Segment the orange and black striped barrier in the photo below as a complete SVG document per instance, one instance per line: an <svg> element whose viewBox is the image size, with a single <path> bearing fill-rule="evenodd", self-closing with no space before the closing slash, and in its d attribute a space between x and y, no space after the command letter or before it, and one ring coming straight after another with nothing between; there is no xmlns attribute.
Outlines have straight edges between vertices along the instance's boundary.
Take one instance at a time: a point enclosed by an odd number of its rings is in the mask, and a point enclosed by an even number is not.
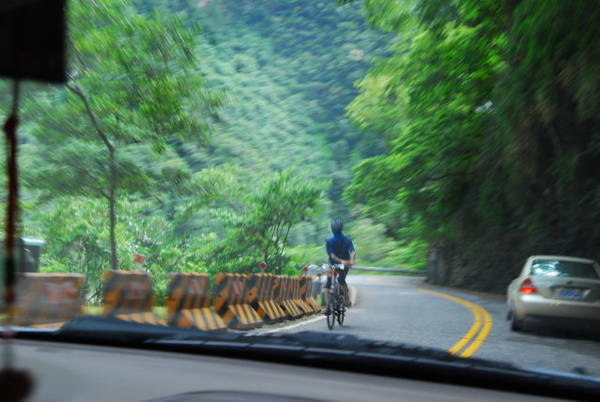
<svg viewBox="0 0 600 402"><path fill-rule="evenodd" d="M265 322L276 322L286 317L286 313L282 310L280 306L273 301L273 276L270 274L251 274L247 276L248 302L252 307Z"/></svg>
<svg viewBox="0 0 600 402"><path fill-rule="evenodd" d="M313 312L320 312L321 308L313 296L313 284L312 277L308 276L303 276L299 278L300 294L300 299L304 301L311 308Z"/></svg>
<svg viewBox="0 0 600 402"><path fill-rule="evenodd" d="M290 281L292 296L292 300L299 308L304 314L311 314L315 312L313 308L306 303L301 297L300 286L300 277L290 277Z"/></svg>
<svg viewBox="0 0 600 402"><path fill-rule="evenodd" d="M111 270L104 273L104 279L103 316L108 317L114 317L126 321L158 325L166 325L166 323L155 315L153 311L154 293L151 280L147 273L136 271Z"/></svg>
<svg viewBox="0 0 600 402"><path fill-rule="evenodd" d="M276 303L286 312L287 316L293 318L298 318L304 314L292 300L292 289L290 281L290 277L283 275L275 275L274 287L275 291L274 298Z"/></svg>
<svg viewBox="0 0 600 402"><path fill-rule="evenodd" d="M15 311L13 321L15 325L51 328L57 328L65 322L81 315L83 304L83 284L85 279L84 275L76 274L60 274L24 273L19 275L15 289L16 297Z"/></svg>
<svg viewBox="0 0 600 402"><path fill-rule="evenodd" d="M217 313L229 328L240 329L251 329L263 325L264 322L254 309L248 304L247 283L247 276L242 274L226 274L222 273L217 275L215 286L214 308Z"/></svg>
<svg viewBox="0 0 600 402"><path fill-rule="evenodd" d="M171 273L167 304L168 308L168 325L186 328L197 328L203 330L223 330L228 327L218 314L210 307L211 297L211 292L208 274L192 273Z"/></svg>

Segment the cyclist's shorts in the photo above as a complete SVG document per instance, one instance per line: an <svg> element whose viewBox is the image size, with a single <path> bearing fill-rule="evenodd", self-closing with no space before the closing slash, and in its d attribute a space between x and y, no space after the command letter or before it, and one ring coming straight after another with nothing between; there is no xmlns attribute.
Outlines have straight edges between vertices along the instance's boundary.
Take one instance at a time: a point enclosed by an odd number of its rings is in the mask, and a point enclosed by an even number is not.
<svg viewBox="0 0 600 402"><path fill-rule="evenodd" d="M339 283L343 285L346 284L345 280L346 274L347 276L348 269L345 268L343 264L336 264L332 265L332 266L338 269L339 269L338 280ZM330 289L331 288L332 280L332 275L328 271L326 283L324 288L326 289Z"/></svg>

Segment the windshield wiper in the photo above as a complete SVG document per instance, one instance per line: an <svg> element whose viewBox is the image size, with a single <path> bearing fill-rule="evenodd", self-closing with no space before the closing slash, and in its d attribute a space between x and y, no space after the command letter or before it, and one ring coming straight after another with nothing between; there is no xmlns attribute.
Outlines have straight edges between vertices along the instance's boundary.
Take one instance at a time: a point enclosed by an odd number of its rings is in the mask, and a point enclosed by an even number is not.
<svg viewBox="0 0 600 402"><path fill-rule="evenodd" d="M81 317L68 322L56 332L17 332L17 338L123 347L215 356L346 371L400 378L437 382L576 400L600 400L600 379L573 373L561 373L520 367L512 364L475 358L461 358L439 349L407 344L369 340L352 335L308 331L296 333L279 333L264 335L252 335L239 332L208 332L197 330L132 323L112 318Z"/></svg>

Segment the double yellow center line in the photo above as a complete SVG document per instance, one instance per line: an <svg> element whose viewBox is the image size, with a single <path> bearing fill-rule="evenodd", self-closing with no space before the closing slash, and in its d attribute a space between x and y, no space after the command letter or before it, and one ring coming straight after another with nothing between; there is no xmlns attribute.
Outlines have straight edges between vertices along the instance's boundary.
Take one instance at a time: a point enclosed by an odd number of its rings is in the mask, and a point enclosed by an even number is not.
<svg viewBox="0 0 600 402"><path fill-rule="evenodd" d="M383 284L401 287L409 287L414 289L437 297L441 297L461 305L471 311L474 317L474 322L466 334L453 346L447 351L451 354L464 358L471 357L486 339L491 331L492 325L492 319L489 313L482 307L476 304L461 298L442 293L420 288L399 284L387 282L379 282ZM374 279L369 278L370 281Z"/></svg>
<svg viewBox="0 0 600 402"><path fill-rule="evenodd" d="M457 297L442 293L419 288L416 288L416 290L436 296L444 298L459 304L467 308L473 313L474 321L468 332L453 346L447 352L462 357L471 357L486 339L491 331L492 325L492 319L489 313L482 307L476 304Z"/></svg>

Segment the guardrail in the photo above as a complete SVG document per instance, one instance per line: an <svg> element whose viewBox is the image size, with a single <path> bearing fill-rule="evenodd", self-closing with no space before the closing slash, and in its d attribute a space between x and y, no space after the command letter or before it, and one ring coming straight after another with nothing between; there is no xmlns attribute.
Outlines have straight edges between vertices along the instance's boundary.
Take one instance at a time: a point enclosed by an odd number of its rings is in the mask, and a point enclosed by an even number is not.
<svg viewBox="0 0 600 402"><path fill-rule="evenodd" d="M397 269L389 268L373 267L353 266L352 269L353 270L367 271L386 272L402 274L407 274L419 276L428 276L428 270L417 270Z"/></svg>
<svg viewBox="0 0 600 402"><path fill-rule="evenodd" d="M319 296L322 291L327 271L327 264L312 264L303 269L303 276L260 274L219 274L212 285L207 274L192 274L172 273L169 289L168 312L167 321L155 315L153 283L148 273L133 271L104 271L103 315L129 321L189 328L193 327L203 330L249 329L286 319L296 319L307 315L316 314L320 311ZM82 314L82 285L86 278L82 275L69 275L29 273L19 276L17 298L20 302L16 310L15 323L19 325L59 327L63 322ZM421 271L373 267L353 266L354 271L375 271L414 275L427 275L427 271ZM319 279L312 281L313 275Z"/></svg>
<svg viewBox="0 0 600 402"><path fill-rule="evenodd" d="M313 284L311 276L304 277L264 274L219 274L212 285L207 274L194 274L172 273L170 277L167 320L157 317L154 302L154 288L149 274L144 271L104 271L103 316L141 323L173 326L211 331L230 329L250 329L285 319L294 319L320 312L320 307L313 298ZM86 278L82 275L72 275L30 273L19 276L17 298L20 302L13 321L18 325L58 328L65 322L83 314L82 285Z"/></svg>
<svg viewBox="0 0 600 402"><path fill-rule="evenodd" d="M420 276L427 276L429 271L425 270L416 270L400 269L388 268L376 267L356 266L356 265L351 268L353 270L364 271L385 272L401 274L406 274ZM310 275L319 275L324 276L327 271L327 264L311 264L306 267L303 270Z"/></svg>

